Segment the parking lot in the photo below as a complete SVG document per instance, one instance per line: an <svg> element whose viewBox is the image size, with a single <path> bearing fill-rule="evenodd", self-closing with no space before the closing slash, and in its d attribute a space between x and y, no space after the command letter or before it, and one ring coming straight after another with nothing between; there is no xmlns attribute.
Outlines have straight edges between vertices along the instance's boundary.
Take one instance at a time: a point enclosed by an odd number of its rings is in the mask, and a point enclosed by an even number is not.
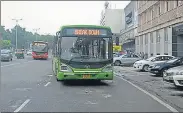
<svg viewBox="0 0 183 113"><path fill-rule="evenodd" d="M132 82L133 83L144 89L153 94L157 96L168 103L173 106L175 106L181 109L183 109L183 90L181 89L176 88L173 84L167 83L165 81L164 82L162 77L158 77L148 72L142 72L138 71L132 67L116 66L114 68L115 72L118 76L122 76L125 79Z"/></svg>

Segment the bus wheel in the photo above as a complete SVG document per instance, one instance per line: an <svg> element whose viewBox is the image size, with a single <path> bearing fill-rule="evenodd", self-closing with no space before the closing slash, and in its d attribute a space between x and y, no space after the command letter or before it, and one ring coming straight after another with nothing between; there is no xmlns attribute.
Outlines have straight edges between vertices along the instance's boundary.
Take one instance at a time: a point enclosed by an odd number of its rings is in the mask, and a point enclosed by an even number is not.
<svg viewBox="0 0 183 113"><path fill-rule="evenodd" d="M56 75L56 80L59 82L64 80L59 80Z"/></svg>
<svg viewBox="0 0 183 113"><path fill-rule="evenodd" d="M93 80L97 83L101 83L101 80Z"/></svg>

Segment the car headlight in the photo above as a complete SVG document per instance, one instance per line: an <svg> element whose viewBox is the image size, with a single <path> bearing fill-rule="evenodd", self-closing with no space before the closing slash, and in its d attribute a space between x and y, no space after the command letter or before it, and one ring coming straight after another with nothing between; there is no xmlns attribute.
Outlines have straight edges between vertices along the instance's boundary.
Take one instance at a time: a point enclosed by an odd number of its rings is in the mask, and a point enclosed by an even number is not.
<svg viewBox="0 0 183 113"><path fill-rule="evenodd" d="M105 72L112 72L113 71L113 67L112 64L108 64L110 65L105 66L102 71Z"/></svg>
<svg viewBox="0 0 183 113"><path fill-rule="evenodd" d="M69 72L73 72L71 68L64 64L61 64L60 69L60 71Z"/></svg>
<svg viewBox="0 0 183 113"><path fill-rule="evenodd" d="M161 66L155 66L155 68L159 68Z"/></svg>
<svg viewBox="0 0 183 113"><path fill-rule="evenodd" d="M176 72L175 75L183 75L183 72Z"/></svg>

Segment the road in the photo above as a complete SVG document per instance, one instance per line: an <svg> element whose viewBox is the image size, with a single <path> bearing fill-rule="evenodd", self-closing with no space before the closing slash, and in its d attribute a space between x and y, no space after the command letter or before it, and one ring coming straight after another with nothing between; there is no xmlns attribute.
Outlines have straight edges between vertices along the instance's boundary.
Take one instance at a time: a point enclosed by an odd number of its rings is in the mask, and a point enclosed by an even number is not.
<svg viewBox="0 0 183 113"><path fill-rule="evenodd" d="M183 89L179 89L177 88L172 84L165 82L164 82L162 77L154 76L156 75L146 72L140 72L135 69L132 67L115 67L115 71L123 78L133 83L146 90L152 94L158 96L158 98L160 98L165 101L172 106L174 106L178 111L183 112Z"/></svg>
<svg viewBox="0 0 183 113"><path fill-rule="evenodd" d="M14 112L166 112L177 111L175 109L159 99L154 97L146 91L141 89L137 86L129 82L118 76L114 78L113 82L108 81L104 81L100 83L85 83L81 82L73 84L64 84L61 82L57 82L55 78L52 74L51 65L51 59L45 60L33 60L28 56L24 59L19 60L15 59L11 62L2 62L1 69L2 70L1 77L1 111Z"/></svg>

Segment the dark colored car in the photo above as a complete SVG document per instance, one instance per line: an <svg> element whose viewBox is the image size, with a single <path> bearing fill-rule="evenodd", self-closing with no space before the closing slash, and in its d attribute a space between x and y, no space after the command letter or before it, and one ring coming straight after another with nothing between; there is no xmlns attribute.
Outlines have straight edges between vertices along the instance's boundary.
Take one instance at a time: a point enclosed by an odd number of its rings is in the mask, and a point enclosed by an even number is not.
<svg viewBox="0 0 183 113"><path fill-rule="evenodd" d="M12 61L13 57L12 52L9 50L4 49L2 50L1 51L1 61Z"/></svg>
<svg viewBox="0 0 183 113"><path fill-rule="evenodd" d="M162 76L165 71L171 68L183 65L183 57L179 58L175 58L163 63L159 63L152 65L154 66L149 66L149 72L154 74Z"/></svg>

